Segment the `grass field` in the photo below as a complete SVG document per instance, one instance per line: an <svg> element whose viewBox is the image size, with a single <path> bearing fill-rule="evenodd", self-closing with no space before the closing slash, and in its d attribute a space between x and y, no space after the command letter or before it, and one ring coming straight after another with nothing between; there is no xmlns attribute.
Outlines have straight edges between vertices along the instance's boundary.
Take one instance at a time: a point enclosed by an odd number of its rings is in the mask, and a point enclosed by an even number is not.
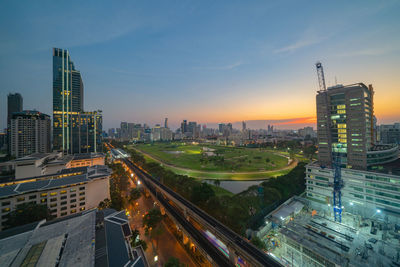
<svg viewBox="0 0 400 267"><path fill-rule="evenodd" d="M277 170L286 166L288 162L286 157L276 154L266 150L262 150L254 148L247 148L212 146L196 145L181 143L155 143L153 144L140 144L135 146L135 148L148 154L165 163L178 167L190 169L192 171L227 172L257 172ZM208 157L203 153L208 152Z"/></svg>

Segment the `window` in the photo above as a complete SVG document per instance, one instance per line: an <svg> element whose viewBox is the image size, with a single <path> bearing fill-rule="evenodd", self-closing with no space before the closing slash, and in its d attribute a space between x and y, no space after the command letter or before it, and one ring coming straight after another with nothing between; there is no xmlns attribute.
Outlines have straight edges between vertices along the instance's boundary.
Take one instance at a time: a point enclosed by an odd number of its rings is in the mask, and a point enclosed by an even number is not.
<svg viewBox="0 0 400 267"><path fill-rule="evenodd" d="M25 200L25 197L18 197L17 200L17 202L20 202Z"/></svg>
<svg viewBox="0 0 400 267"><path fill-rule="evenodd" d="M3 207L2 212L9 212L10 210L10 208L4 208Z"/></svg>
<svg viewBox="0 0 400 267"><path fill-rule="evenodd" d="M72 194L71 193L70 198L76 197L76 194Z"/></svg>
<svg viewBox="0 0 400 267"><path fill-rule="evenodd" d="M66 194L67 191L66 190L62 190L61 192L60 190L60 194Z"/></svg>
<svg viewBox="0 0 400 267"><path fill-rule="evenodd" d="M53 202L57 201L57 198L52 198L51 197L50 202Z"/></svg>
<svg viewBox="0 0 400 267"><path fill-rule="evenodd" d="M72 209L70 212L70 214L72 214L76 213L76 209Z"/></svg>
<svg viewBox="0 0 400 267"><path fill-rule="evenodd" d="M50 207L52 208L57 206L57 203L54 203L50 204Z"/></svg>
<svg viewBox="0 0 400 267"><path fill-rule="evenodd" d="M85 190L85 187L80 187L79 190Z"/></svg>
<svg viewBox="0 0 400 267"><path fill-rule="evenodd" d="M67 196L61 196L60 199L63 200L67 199Z"/></svg>
<svg viewBox="0 0 400 267"><path fill-rule="evenodd" d="M70 204L70 208L75 208L76 206L76 204L72 204L71 206Z"/></svg>
<svg viewBox="0 0 400 267"><path fill-rule="evenodd" d="M68 215L67 214L67 212L63 212L59 215L62 216Z"/></svg>
<svg viewBox="0 0 400 267"><path fill-rule="evenodd" d="M52 192L51 191L50 196L53 196L57 195L57 192Z"/></svg>
<svg viewBox="0 0 400 267"><path fill-rule="evenodd" d="M35 195L31 195L30 194L29 199L36 199L37 196Z"/></svg>
<svg viewBox="0 0 400 267"><path fill-rule="evenodd" d="M6 202L2 202L2 206L6 206L10 205L10 201L4 201Z"/></svg>
<svg viewBox="0 0 400 267"><path fill-rule="evenodd" d="M70 203L72 203L76 202L76 199L72 199L71 198Z"/></svg>
<svg viewBox="0 0 400 267"><path fill-rule="evenodd" d="M61 207L61 209L62 211L67 209L67 207L65 206L63 207Z"/></svg>
<svg viewBox="0 0 400 267"><path fill-rule="evenodd" d="M39 196L43 197L47 197L48 194L47 193L43 193Z"/></svg>
<svg viewBox="0 0 400 267"><path fill-rule="evenodd" d="M56 213L57 211L57 209L53 209L52 208L51 213Z"/></svg>
<svg viewBox="0 0 400 267"><path fill-rule="evenodd" d="M80 206L84 206L85 204L85 202L82 202L78 205Z"/></svg>
<svg viewBox="0 0 400 267"><path fill-rule="evenodd" d="M85 200L85 197L80 197L79 199L80 201Z"/></svg>
<svg viewBox="0 0 400 267"><path fill-rule="evenodd" d="M81 207L80 210L80 211L84 211L85 209L85 207Z"/></svg>
<svg viewBox="0 0 400 267"><path fill-rule="evenodd" d="M85 192L80 192L79 194L80 196L85 195Z"/></svg>
<svg viewBox="0 0 400 267"><path fill-rule="evenodd" d="M66 205L67 203L67 201L63 201L59 204L62 205Z"/></svg>
<svg viewBox="0 0 400 267"><path fill-rule="evenodd" d="M47 203L47 198L43 199L41 199L40 202L43 203Z"/></svg>
<svg viewBox="0 0 400 267"><path fill-rule="evenodd" d="M70 192L75 192L76 190L76 188L72 188L71 187Z"/></svg>

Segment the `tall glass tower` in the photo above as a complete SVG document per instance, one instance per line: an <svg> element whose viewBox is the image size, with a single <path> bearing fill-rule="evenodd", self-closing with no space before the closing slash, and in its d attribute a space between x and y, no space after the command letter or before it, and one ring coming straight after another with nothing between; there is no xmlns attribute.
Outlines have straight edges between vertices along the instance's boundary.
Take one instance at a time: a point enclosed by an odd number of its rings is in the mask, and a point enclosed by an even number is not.
<svg viewBox="0 0 400 267"><path fill-rule="evenodd" d="M55 48L53 50L53 149L62 151L65 153L79 153L79 113L83 111L83 84L80 72L76 70L74 64L71 59L68 51L63 49Z"/></svg>

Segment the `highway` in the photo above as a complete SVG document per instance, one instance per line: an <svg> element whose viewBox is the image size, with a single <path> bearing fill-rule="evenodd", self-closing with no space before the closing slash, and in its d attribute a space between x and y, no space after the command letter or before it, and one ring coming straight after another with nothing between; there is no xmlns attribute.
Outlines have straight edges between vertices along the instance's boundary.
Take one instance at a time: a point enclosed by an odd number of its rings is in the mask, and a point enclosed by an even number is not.
<svg viewBox="0 0 400 267"><path fill-rule="evenodd" d="M139 168L129 160L126 158L121 159L140 177L149 189L155 190L151 183L155 184L160 188L169 194L185 206L192 212L196 214L211 226L233 244L240 248L244 252L251 256L254 260L258 262L260 266L281 266L278 262L250 243L246 241L240 236L231 230L187 200L166 186L161 183L150 175ZM194 234L198 234L199 242L204 239L208 243L206 247L212 246L215 248L206 238L183 217L184 222L190 230L189 233L195 230ZM178 212L162 197L157 196L161 204L166 205L165 208L169 207L174 210L171 211L180 218L183 216ZM218 252L218 256L220 254L223 258L228 259ZM228 266L233 264L225 265L227 264L219 266ZM209 254L213 259L215 258ZM243 258L246 255L242 255Z"/></svg>

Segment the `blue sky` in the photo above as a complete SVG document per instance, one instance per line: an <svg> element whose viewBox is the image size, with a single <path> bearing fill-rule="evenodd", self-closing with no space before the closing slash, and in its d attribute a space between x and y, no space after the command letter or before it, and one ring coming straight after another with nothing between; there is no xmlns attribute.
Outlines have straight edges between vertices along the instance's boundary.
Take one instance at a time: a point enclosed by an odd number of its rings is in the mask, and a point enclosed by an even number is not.
<svg viewBox="0 0 400 267"><path fill-rule="evenodd" d="M24 98L24 107L52 114L52 46L68 49L76 66L82 73L85 89L85 110L102 109L104 114L104 128L117 127L120 121L162 123L167 116L173 126L183 119L204 123L231 122L246 120L292 121L297 122L315 116L315 96L317 81L314 64L318 59L324 63L328 84L333 85L336 77L339 83L347 84L356 82L373 83L375 90L375 109L379 122L386 123L400 120L398 101L400 97L400 1L159 1L1 1L0 6L0 78L1 128L6 126L6 95L10 92L20 92ZM278 127L300 127L301 122Z"/></svg>

